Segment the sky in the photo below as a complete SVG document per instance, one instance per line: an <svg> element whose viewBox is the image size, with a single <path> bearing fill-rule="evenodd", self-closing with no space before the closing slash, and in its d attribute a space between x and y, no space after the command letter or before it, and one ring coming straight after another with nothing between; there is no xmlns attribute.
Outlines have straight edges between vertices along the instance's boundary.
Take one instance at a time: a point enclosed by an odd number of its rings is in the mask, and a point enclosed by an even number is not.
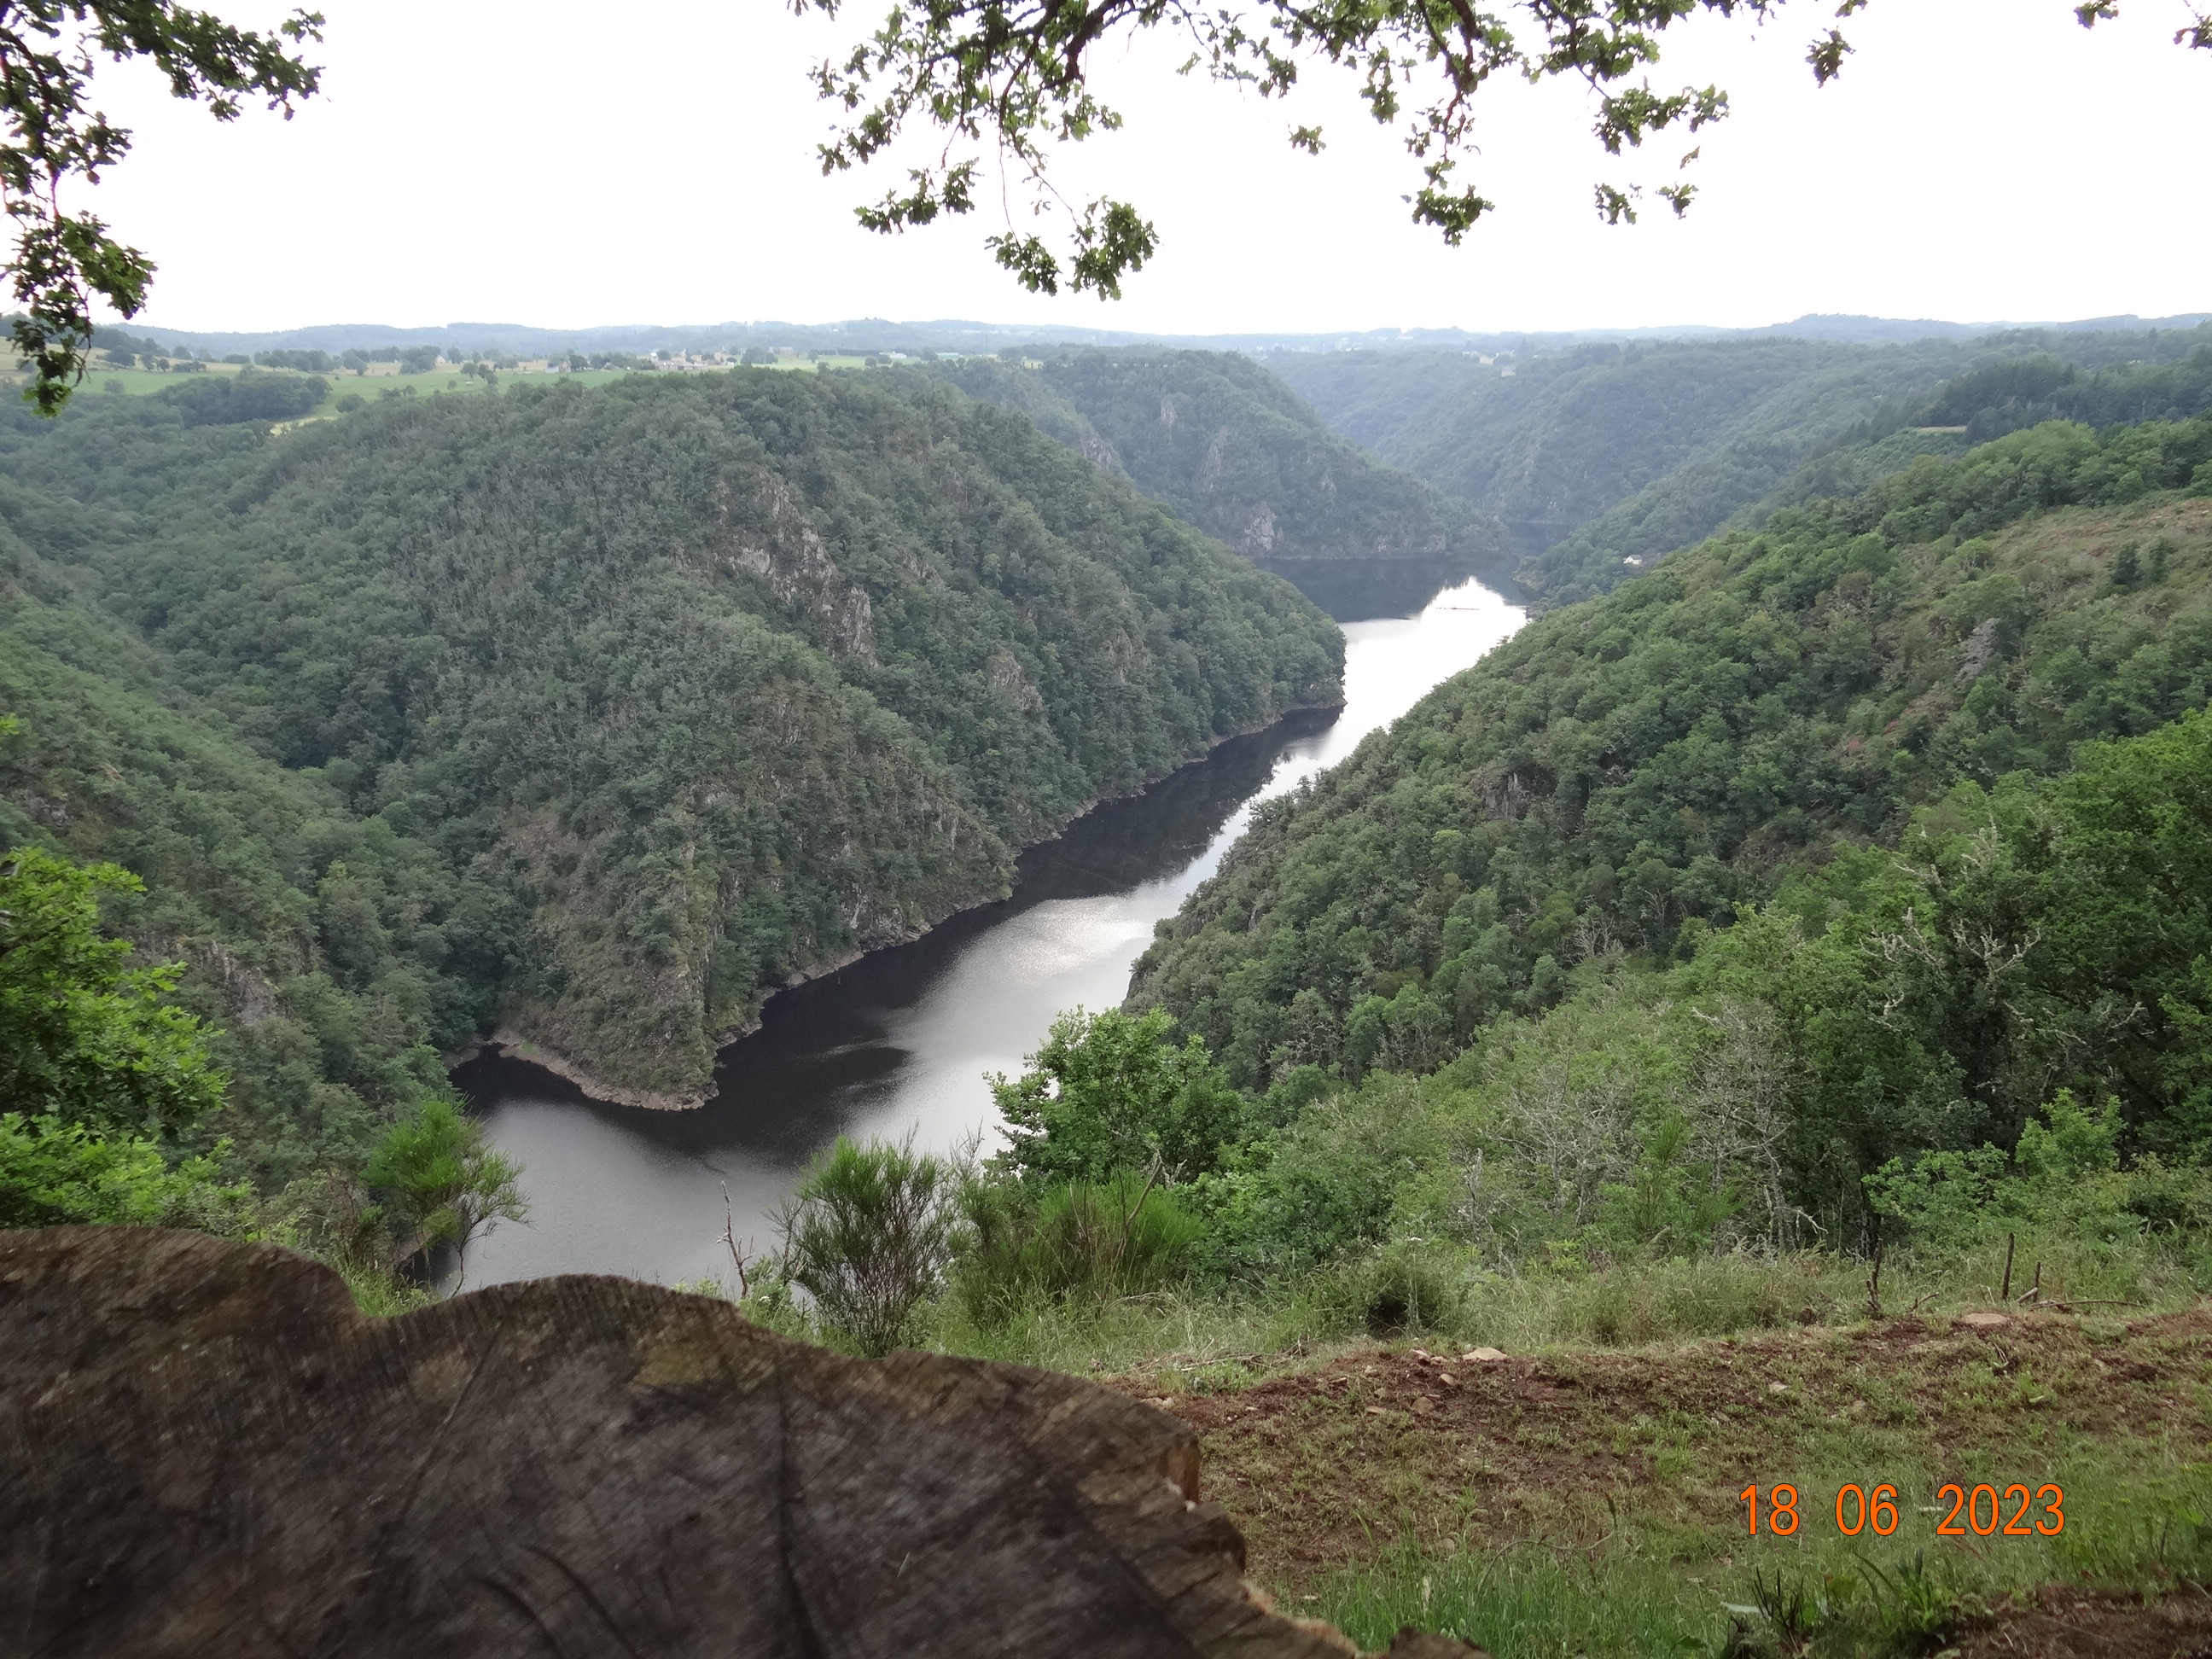
<svg viewBox="0 0 2212 1659"><path fill-rule="evenodd" d="M1479 331L1764 324L1826 311L1975 322L2212 311L2212 216L2204 201L2203 112L2212 106L2212 55L2170 44L2189 14L2182 0L2126 0L2120 21L2084 33L2066 0L1879 0L1844 26L1856 49L1840 80L1816 91L1802 55L1832 8L1796 3L1760 32L1711 19L1674 31L1655 86L1720 82L1733 99L1728 122L1624 164L1589 137L1590 95L1570 85L1494 84L1462 177L1499 204L1455 250L1407 217L1418 173L1398 139L1369 121L1344 73L1316 63L1280 103L1172 73L1183 52L1164 37L1114 46L1095 64L1096 82L1127 125L1054 161L1065 195L1126 197L1157 225L1162 251L1118 302L1026 295L988 261L981 240L1009 222L990 189L988 210L895 238L860 231L851 210L900 181L899 162L825 179L813 155L830 122L805 73L875 20L868 0L846 21L793 16L771 0L667 0L622 9L550 0L323 0L325 92L289 122L257 109L221 125L132 67L102 71L100 103L137 137L135 155L78 196L161 266L143 321L182 330L271 330L321 323L597 325L957 318L1191 334L1454 326ZM1700 196L1683 222L1656 204L1634 228L1597 222L1593 182L1667 181L1692 141ZM1329 148L1310 158L1284 142L1291 125L1320 125ZM222 4L234 21L266 25L278 10Z"/></svg>

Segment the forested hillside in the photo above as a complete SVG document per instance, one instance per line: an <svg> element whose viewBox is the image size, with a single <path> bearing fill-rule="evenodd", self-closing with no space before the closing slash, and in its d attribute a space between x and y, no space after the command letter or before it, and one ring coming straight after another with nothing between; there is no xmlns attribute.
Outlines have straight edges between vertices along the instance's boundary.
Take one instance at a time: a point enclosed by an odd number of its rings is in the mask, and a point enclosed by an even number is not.
<svg viewBox="0 0 2212 1659"><path fill-rule="evenodd" d="M1915 354L1818 342L1777 340L1586 346L1487 362L1470 353L1425 351L1272 354L1268 364L1337 430L1383 458L1498 516L1515 536L1518 552L1529 556L1731 434L1755 434L1770 445L1789 441L1778 419L1808 380L1852 375L1862 361Z"/></svg>
<svg viewBox="0 0 2212 1659"><path fill-rule="evenodd" d="M2048 352L2006 356L1943 381L1930 393L1890 398L1861 422L1826 440L1778 486L1726 518L1724 527L1755 527L1778 507L1821 496L1856 494L1923 456L1955 456L1984 441L2052 419L2075 421L2096 427L2146 420L2185 421L2212 405L2212 328L2186 334L2133 337L2132 344L2154 355L2091 369ZM1662 544L1700 523L1756 478L1725 455L1690 464L1582 527L1524 568L1523 581L1557 604L1606 591L1664 549ZM2100 337L2078 337L2052 342L2062 349L2094 348ZM2196 342L2182 359L2167 355Z"/></svg>
<svg viewBox="0 0 2212 1659"><path fill-rule="evenodd" d="M2212 417L2109 429L2045 424L1947 462L1924 458L1856 498L1809 502L1677 556L1606 596L1543 616L1328 775L1257 811L1252 830L1142 960L1132 1002L1164 1008L1212 1048L1237 1086L1309 1098L1376 1073L1452 1072L1568 1122L1567 1097L1620 1083L1616 1115L1559 1129L1595 1136L1577 1218L1607 1182L1627 1182L1700 1066L1734 1065L1765 1077L1759 1111L1795 1124L1794 1163L1759 1201L1814 1208L1827 1226L1858 1213L1858 1180L1891 1157L2013 1139L2060 1085L2114 1099L2152 1147L2212 1132L2206 1009L2212 1006ZM1713 1165L1716 1182L1752 1179L1748 1141ZM1671 1001L1727 993L1696 1018Z"/></svg>
<svg viewBox="0 0 2212 1659"><path fill-rule="evenodd" d="M1443 352L1272 354L1267 361L1339 431L1504 520L1528 562L1518 580L1544 603L1560 604L1606 591L1639 567L1718 530L1737 514L1859 488L1923 453L1947 453L2043 420L2185 419L2205 410L2212 383L2212 327L2183 331L2077 333L2017 331L1978 339L1877 345L1786 339L1590 346L1486 362L1469 355ZM1958 426L1966 433L1912 431Z"/></svg>
<svg viewBox="0 0 2212 1659"><path fill-rule="evenodd" d="M234 1073L226 1125L268 1180L359 1156L380 1117L443 1084L438 1059L500 1024L638 1097L697 1097L717 1044L778 985L1005 890L1013 851L1103 796L1135 788L1231 732L1338 695L1341 636L1301 598L1006 413L939 386L747 371L726 376L386 403L279 434L178 396L79 401L58 423L15 416L0 427L0 706L21 721L0 753L0 837L125 865L146 883L111 919L152 955L185 960L185 1000L226 1028L216 1057Z"/></svg>
<svg viewBox="0 0 2212 1659"><path fill-rule="evenodd" d="M1955 455L2010 433L2056 419L2100 427L2148 421L2183 422L2212 405L2212 330L2181 337L2197 342L2185 357L2130 362L2086 370L2063 356L2045 354L2007 358L1944 381L1929 398L1893 399L1796 471L1781 487L1737 516L1753 527L1776 509L1820 496L1855 494L1907 465L1920 455ZM1557 556L1563 564L1572 556L1564 548Z"/></svg>
<svg viewBox="0 0 2212 1659"><path fill-rule="evenodd" d="M1023 411L1054 437L1102 466L1120 471L1188 521L1272 568L1314 561L1422 560L1453 562L1497 580L1508 574L1516 557L1495 522L1430 483L1389 466L1329 430L1308 404L1266 368L1238 354L1133 349L1054 351L1023 363L980 356L933 368L969 395Z"/></svg>

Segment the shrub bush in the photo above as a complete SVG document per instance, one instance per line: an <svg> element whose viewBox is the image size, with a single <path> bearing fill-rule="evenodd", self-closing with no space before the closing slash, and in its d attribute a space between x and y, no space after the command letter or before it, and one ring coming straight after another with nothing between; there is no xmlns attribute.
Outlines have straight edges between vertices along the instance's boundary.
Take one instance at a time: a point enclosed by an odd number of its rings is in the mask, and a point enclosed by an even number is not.
<svg viewBox="0 0 2212 1659"><path fill-rule="evenodd" d="M1020 1312L1052 1303L1079 1308L1159 1289L1183 1279L1203 1226L1182 1207L1174 1193L1146 1177L1123 1170L1102 1182L1062 1182L1034 1192L1010 1182L971 1182L961 1195L968 1231L956 1274L956 1291L969 1318L981 1326L1002 1324Z"/></svg>
<svg viewBox="0 0 2212 1659"><path fill-rule="evenodd" d="M957 1168L932 1156L915 1154L909 1142L860 1146L842 1137L816 1163L776 1218L783 1249L784 1276L811 1296L821 1323L871 1357L880 1357L911 1338L921 1305L938 1290L950 1252L959 1178Z"/></svg>
<svg viewBox="0 0 2212 1659"><path fill-rule="evenodd" d="M100 1137L82 1126L51 1115L27 1116L11 1112L0 1115L0 1228L27 1228L69 1224L126 1224L194 1228L227 1237L244 1237L251 1228L252 1194L245 1183L221 1184L216 1158L189 1158L172 1168L154 1139L126 1135ZM218 1158L229 1150L224 1142L216 1148Z"/></svg>
<svg viewBox="0 0 2212 1659"><path fill-rule="evenodd" d="M1469 1281L1453 1259L1408 1243L1389 1246L1368 1256L1342 1262L1316 1273L1304 1285L1293 1318L1320 1334L1342 1335L1363 1332L1376 1338L1455 1328L1468 1298Z"/></svg>

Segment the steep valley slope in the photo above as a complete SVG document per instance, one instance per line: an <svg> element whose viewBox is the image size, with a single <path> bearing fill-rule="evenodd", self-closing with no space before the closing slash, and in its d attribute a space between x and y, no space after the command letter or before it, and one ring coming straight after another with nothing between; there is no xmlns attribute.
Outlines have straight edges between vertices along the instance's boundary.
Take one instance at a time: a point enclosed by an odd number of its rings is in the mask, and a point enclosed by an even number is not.
<svg viewBox="0 0 2212 1659"><path fill-rule="evenodd" d="M2011 330L1971 340L1940 338L1882 343L1766 338L1581 345L1494 357L1432 349L1267 354L1267 365L1344 435L1502 521L1511 540L1518 583L1541 605L1560 605L1605 592L1662 557L1734 522L1755 523L1779 505L1859 491L1924 453L1946 456L2043 421L2065 418L2095 424L2189 418L2212 406L2212 327L2135 331Z"/></svg>
<svg viewBox="0 0 2212 1659"><path fill-rule="evenodd" d="M0 835L130 867L149 889L112 920L151 952L187 962L186 1000L225 1027L234 1133L268 1181L358 1155L382 1117L442 1082L440 1057L501 1028L619 1099L678 1105L708 1089L714 1049L775 988L1006 890L1013 853L1102 798L1140 787L1229 734L1340 696L1342 636L1300 596L1010 414L936 385L749 371L469 398L387 399L343 418L274 432L264 422L189 425L176 398L85 398L51 425L19 414L0 428L0 703L21 726L0 750Z"/></svg>
<svg viewBox="0 0 2212 1659"><path fill-rule="evenodd" d="M1040 349L1016 362L982 356L930 368L968 393L1028 414L1045 432L1103 467L1118 471L1183 518L1260 563L1307 584L1327 580L1331 566L1454 565L1496 582L1505 579L1518 556L1496 520L1419 477L1389 465L1330 429L1303 398L1266 366L1235 353L1140 348Z"/></svg>

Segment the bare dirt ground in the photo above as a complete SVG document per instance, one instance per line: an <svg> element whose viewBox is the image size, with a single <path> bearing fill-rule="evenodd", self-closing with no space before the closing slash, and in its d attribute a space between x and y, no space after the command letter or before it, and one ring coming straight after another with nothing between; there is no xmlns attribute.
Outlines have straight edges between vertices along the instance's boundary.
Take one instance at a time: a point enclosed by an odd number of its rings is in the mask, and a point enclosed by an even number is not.
<svg viewBox="0 0 2212 1659"><path fill-rule="evenodd" d="M2148 1606L2134 1598L2087 1596L2054 1588L2041 1594L2033 1603L1999 1609L1994 1624L1968 1634L1955 1650L1960 1659L2212 1659L2212 1599L2196 1594L2170 1597Z"/></svg>

